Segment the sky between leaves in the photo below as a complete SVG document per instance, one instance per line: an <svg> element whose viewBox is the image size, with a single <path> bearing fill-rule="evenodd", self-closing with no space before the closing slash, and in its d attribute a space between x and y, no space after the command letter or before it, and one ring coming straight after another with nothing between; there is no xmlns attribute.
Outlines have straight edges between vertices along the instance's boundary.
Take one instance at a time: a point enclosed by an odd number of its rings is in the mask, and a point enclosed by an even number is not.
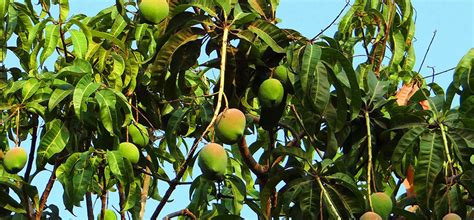
<svg viewBox="0 0 474 220"><path fill-rule="evenodd" d="M416 31L414 43L416 52L416 61L415 70L418 70L435 30L436 34L428 54L420 72L424 76L430 76L434 72L440 72L455 67L460 59L470 48L474 47L474 1L470 0L411 0L417 12ZM277 11L277 16L282 20L279 26L283 28L289 28L297 30L307 37L313 37L330 24L345 5L345 0L280 0L280 5ZM70 15L81 13L92 16L101 10L114 4L115 0L70 0ZM47 204L54 204L59 207L62 219L83 219L86 215L85 203L81 205L85 208L76 208L74 216L64 209L62 198L62 185L55 183ZM185 208L189 202L189 188L185 186L179 186L170 198L173 202L167 204L161 213L160 219L169 213ZM41 194L50 174L46 170L35 176L34 182ZM435 81L445 89L452 80L453 70L435 77ZM158 203L149 199L144 219L149 219ZM10 52L4 65L8 67L18 66L18 62ZM256 217L249 208L244 206L241 214L243 218L252 219ZM109 208L118 207L118 196L110 192ZM337 22L323 33L328 36L333 36L337 28ZM159 182L160 195L163 195L169 185L163 182ZM53 69L54 56L45 63L49 69ZM98 213L100 209L100 202L95 202L94 213ZM364 58L356 59L354 63L363 62ZM210 59L205 54L200 58L204 60ZM194 176L198 175L199 169L195 169ZM29 146L28 140L21 145ZM355 55L364 53L356 51ZM456 100L455 105L460 102ZM23 175L24 170L19 174ZM14 44L10 40L9 44Z"/></svg>

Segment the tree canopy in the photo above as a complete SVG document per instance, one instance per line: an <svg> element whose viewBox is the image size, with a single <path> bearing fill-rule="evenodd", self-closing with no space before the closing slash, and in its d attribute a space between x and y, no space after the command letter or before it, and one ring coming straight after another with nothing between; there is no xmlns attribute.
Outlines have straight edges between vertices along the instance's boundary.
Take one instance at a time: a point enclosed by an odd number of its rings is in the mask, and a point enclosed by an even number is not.
<svg viewBox="0 0 474 220"><path fill-rule="evenodd" d="M313 37L304 36L296 30L278 27L278 0L122 0L92 16L70 13L68 0L40 0L38 5L32 1L0 0L0 112L0 218L15 217L59 219L63 212L73 213L77 209L87 209L88 219L110 217L116 212L122 218L142 219L147 211L155 219L159 216L199 219L240 219L242 207L247 206L261 219L285 217L295 219L358 219L370 210L385 219L440 219L448 213L454 213L465 219L474 214L474 94L474 48L461 58L447 89L428 81L415 70L415 51L412 43L415 31L415 14L411 1L355 0L344 14L338 15L338 31L331 37L321 33ZM174 190L189 184L189 195L173 213L162 213ZM52 187L63 186L62 200L67 210L60 210L48 200ZM37 174L50 171L50 177L45 186L31 184ZM20 66L4 65L7 55L19 60ZM362 50L366 59L358 64L355 60L355 50ZM199 151L210 142L216 144L201 158ZM93 213L93 199L100 200L101 213ZM119 201L108 201L109 194L119 194ZM160 201L157 207L147 206L149 200ZM223 115L233 111L244 113L244 119L238 118L239 113ZM28 149L29 154L20 152L19 148ZM220 73L215 77L209 73L213 70ZM453 101L458 99L460 104L453 107ZM203 53L211 57L203 61ZM53 66L44 64L53 59ZM85 199L86 207L79 206ZM167 189L164 195L158 189ZM225 148L224 158L220 146Z"/></svg>

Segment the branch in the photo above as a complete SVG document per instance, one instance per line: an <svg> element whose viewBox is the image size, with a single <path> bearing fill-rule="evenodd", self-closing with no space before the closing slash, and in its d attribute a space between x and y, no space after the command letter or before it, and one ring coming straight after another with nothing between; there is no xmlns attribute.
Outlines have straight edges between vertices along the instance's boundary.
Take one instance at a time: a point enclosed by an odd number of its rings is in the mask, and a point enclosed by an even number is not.
<svg viewBox="0 0 474 220"><path fill-rule="evenodd" d="M322 30L315 36L310 40L311 44L313 42L328 29L333 25L342 14L349 4L351 2L348 0L346 0L346 4L345 5L331 23Z"/></svg>
<svg viewBox="0 0 474 220"><path fill-rule="evenodd" d="M87 214L88 220L92 220L94 219L93 208L91 193L92 192L87 192L86 194L86 198Z"/></svg>
<svg viewBox="0 0 474 220"><path fill-rule="evenodd" d="M57 159L54 166L50 177L41 197L41 198L38 210L37 210L35 218L36 220L40 220L45 206L47 201L47 199L49 196L53 186L56 179L56 170L58 167L60 163Z"/></svg>
<svg viewBox="0 0 474 220"><path fill-rule="evenodd" d="M150 183L150 175L147 175L145 174L143 182L143 184L140 201L141 205L139 216L139 219L144 219L144 213L145 211L148 194ZM146 159L149 161L151 161L151 159L150 155L147 155ZM150 169L147 165L146 170L146 172L150 172Z"/></svg>
<svg viewBox="0 0 474 220"><path fill-rule="evenodd" d="M265 166L258 163L253 157L248 148L245 137L242 137L240 141L238 143L239 150L241 155L244 162L254 174L258 177L262 177L266 174L268 170L268 166Z"/></svg>
<svg viewBox="0 0 474 220"><path fill-rule="evenodd" d="M225 76L225 71L227 51L227 43L228 39L229 27L225 26L223 29L223 34L221 50L220 76L218 99L214 112L213 118L205 130L200 137L196 139L185 160L176 176L172 181L162 200L160 202L150 219L156 219L171 195L175 188L176 188L177 184L184 174L187 168L190 161L191 161L199 143L207 133L213 127L219 113L221 106L224 92Z"/></svg>
<svg viewBox="0 0 474 220"><path fill-rule="evenodd" d="M37 132L38 128L38 116L34 114L33 119L35 122L34 126L33 124L32 138L30 147L30 151L28 159L28 161L24 177L24 181L27 182L29 182L30 175L32 167L32 165L36 151Z"/></svg>
<svg viewBox="0 0 474 220"><path fill-rule="evenodd" d="M176 212L171 213L164 217L163 220L167 220L174 217L183 216L187 216L194 220L197 219L195 215L188 209L187 208Z"/></svg>
<svg viewBox="0 0 474 220"><path fill-rule="evenodd" d="M118 188L119 196L120 218L121 220L125 220L125 212L124 207L125 199L125 195L122 184L119 181L117 185Z"/></svg>

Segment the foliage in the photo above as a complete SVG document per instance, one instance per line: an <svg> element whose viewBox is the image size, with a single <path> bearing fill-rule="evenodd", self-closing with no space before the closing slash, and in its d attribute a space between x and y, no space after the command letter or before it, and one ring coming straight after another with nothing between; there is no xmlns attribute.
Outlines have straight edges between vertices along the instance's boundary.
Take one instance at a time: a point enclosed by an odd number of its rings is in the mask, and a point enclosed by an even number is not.
<svg viewBox="0 0 474 220"><path fill-rule="evenodd" d="M138 12L137 2L120 0L93 16L69 13L68 0L40 0L40 8L29 1L0 0L1 45L0 62L13 55L21 66L2 66L0 72L0 108L2 116L0 127L0 149L6 152L12 142L31 151L24 176L8 173L0 165L0 216L17 215L40 218L61 216L55 204L48 204L47 199L56 179L64 188L63 203L71 214L85 198L90 211L93 195L101 199L103 218L109 193L120 194L119 210L123 219L127 211L134 218L143 217L146 198L161 201L156 210L147 209L156 218L176 187L191 178L190 201L181 214L203 218L237 218L246 205L262 218L287 216L296 219L354 219L373 209L370 194L382 191L391 196L394 205L392 216L410 219L439 219L450 211L464 218L474 207L474 121L474 87L474 49L470 50L458 64L452 82L445 92L437 83L426 83L414 69L415 56L412 42L415 29L414 10L410 1L357 0L340 20L338 30L334 37L320 35L310 40L295 30L278 28L275 15L279 0L169 0L169 16L158 24L147 23ZM215 182L194 174L195 148L214 141L213 123L218 113L227 108L238 108L247 115L246 135L256 140L248 146L245 137L236 144L225 146L229 157L224 181ZM282 104L275 109L260 108L257 89L282 64L289 72ZM129 141L128 126L137 123L144 125L151 141L141 148L138 164L133 164L118 151L118 144ZM53 169L47 188L39 191L31 182L37 174ZM354 51L359 47L366 51L367 61L354 64ZM157 195L158 181L168 182L170 186L165 195ZM398 196L403 181L414 186L414 190ZM208 74L211 69L219 69L221 74L217 79ZM210 60L201 61L201 52L212 55ZM457 96L460 100L458 107L451 107ZM31 140L31 146L21 145L26 139ZM59 6L58 16L50 11ZM396 90L402 82L406 90ZM32 163L37 165L32 174Z"/></svg>

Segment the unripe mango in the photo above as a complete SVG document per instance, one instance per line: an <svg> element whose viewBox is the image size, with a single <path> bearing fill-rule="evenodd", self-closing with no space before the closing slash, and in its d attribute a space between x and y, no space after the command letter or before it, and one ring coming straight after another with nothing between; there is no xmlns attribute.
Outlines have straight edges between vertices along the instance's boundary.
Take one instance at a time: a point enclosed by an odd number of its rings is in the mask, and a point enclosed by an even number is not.
<svg viewBox="0 0 474 220"><path fill-rule="evenodd" d="M382 192L372 193L371 197L373 209L373 211L379 215L384 219L386 219L390 216L393 206L393 204L391 198L386 194Z"/></svg>
<svg viewBox="0 0 474 220"><path fill-rule="evenodd" d="M141 15L148 21L156 24L160 22L169 15L169 6L167 2L167 0L142 0L140 4L138 5Z"/></svg>
<svg viewBox="0 0 474 220"><path fill-rule="evenodd" d="M117 220L117 216L116 214L113 210L107 209L105 211L104 220ZM97 220L101 219L100 218L100 212L98 216L97 215Z"/></svg>
<svg viewBox="0 0 474 220"><path fill-rule="evenodd" d="M273 78L278 79L283 85L287 85L288 81L289 81L288 76L288 72L287 67L283 65L280 65L276 67L273 74Z"/></svg>
<svg viewBox="0 0 474 220"><path fill-rule="evenodd" d="M443 220L462 220L462 218L458 215L455 213L449 213L445 215L442 219Z"/></svg>
<svg viewBox="0 0 474 220"><path fill-rule="evenodd" d="M20 147L15 147L6 152L6 153L3 158L3 164L5 169L8 173L15 174L22 170L26 164L27 160L27 154L26 150Z"/></svg>
<svg viewBox="0 0 474 220"><path fill-rule="evenodd" d="M278 106L282 101L284 94L284 88L282 84L279 80L273 78L265 80L260 86L258 92L258 96L260 103L263 107L272 108Z"/></svg>
<svg viewBox="0 0 474 220"><path fill-rule="evenodd" d="M221 141L226 144L233 144L237 142L243 135L246 127L246 119L244 114L240 110L233 108L222 111L219 115L216 121L215 128L215 133L217 137Z"/></svg>
<svg viewBox="0 0 474 220"><path fill-rule="evenodd" d="M374 212L367 212L363 214L359 219L360 220L382 220L382 217L376 213Z"/></svg>
<svg viewBox="0 0 474 220"><path fill-rule="evenodd" d="M132 164L136 164L139 160L140 154L139 149L133 143L127 142L123 142L118 145L118 150L122 155L123 157L129 160Z"/></svg>
<svg viewBox="0 0 474 220"><path fill-rule="evenodd" d="M222 179L226 171L227 163L227 154L225 150L221 145L214 143L210 143L203 147L199 154L198 164L202 172L203 176L211 180L217 180Z"/></svg>
<svg viewBox="0 0 474 220"><path fill-rule="evenodd" d="M136 123L132 123L132 124L128 126L128 131L133 143L141 147L145 147L149 142L149 135L147 130L146 127L141 124Z"/></svg>

